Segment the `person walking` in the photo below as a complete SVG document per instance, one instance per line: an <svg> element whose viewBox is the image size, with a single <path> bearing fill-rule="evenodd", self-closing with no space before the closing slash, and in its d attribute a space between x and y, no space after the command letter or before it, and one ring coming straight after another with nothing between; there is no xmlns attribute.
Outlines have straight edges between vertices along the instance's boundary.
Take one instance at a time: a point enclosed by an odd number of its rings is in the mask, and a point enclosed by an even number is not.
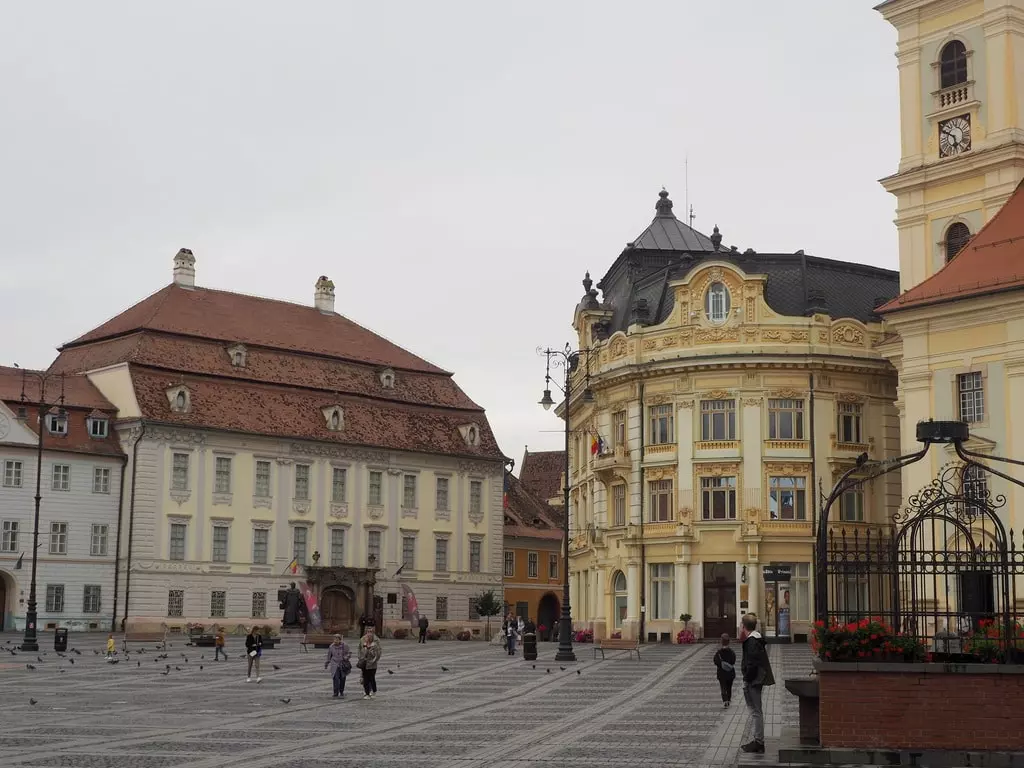
<svg viewBox="0 0 1024 768"><path fill-rule="evenodd" d="M376 637L373 626L368 626L363 637L361 638L358 649L358 660L357 665L362 671L362 679L364 691L364 699L369 699L376 695L377 691L376 678L376 672L382 651L380 643Z"/></svg>
<svg viewBox="0 0 1024 768"><path fill-rule="evenodd" d="M736 672L735 668L736 660L735 652L730 648L730 636L726 633L721 635L721 645L714 655L713 662L716 668L716 674L720 687L724 708L728 708L731 703L732 688L736 677Z"/></svg>
<svg viewBox="0 0 1024 768"><path fill-rule="evenodd" d="M225 634L223 628L218 628L215 638L215 661L218 661L221 655L223 655L225 661L227 661L227 655L225 647Z"/></svg>
<svg viewBox="0 0 1024 768"><path fill-rule="evenodd" d="M246 682L251 682L253 670L255 670L257 683L261 683L262 679L260 675L260 661L262 653L262 638L256 626L252 626L247 635L245 641L248 665Z"/></svg>
<svg viewBox="0 0 1024 768"><path fill-rule="evenodd" d="M515 646L518 629L518 623L514 616L510 615L507 626L507 643L508 655L513 656L515 655Z"/></svg>
<svg viewBox="0 0 1024 768"><path fill-rule="evenodd" d="M423 615L421 615L418 622L419 632L418 643L425 644L427 637L427 631L429 624L427 617Z"/></svg>
<svg viewBox="0 0 1024 768"><path fill-rule="evenodd" d="M351 671L350 650L339 634L335 634L333 643L328 649L324 667L331 672L333 684L333 698L343 697L346 677Z"/></svg>
<svg viewBox="0 0 1024 768"><path fill-rule="evenodd" d="M756 629L757 621L753 615L745 615L742 621L747 634L742 646L743 653L741 669L744 685L744 698L751 712L754 730L753 740L740 748L745 752L750 753L763 753L765 749L763 706L763 688L775 683L766 648L766 641Z"/></svg>

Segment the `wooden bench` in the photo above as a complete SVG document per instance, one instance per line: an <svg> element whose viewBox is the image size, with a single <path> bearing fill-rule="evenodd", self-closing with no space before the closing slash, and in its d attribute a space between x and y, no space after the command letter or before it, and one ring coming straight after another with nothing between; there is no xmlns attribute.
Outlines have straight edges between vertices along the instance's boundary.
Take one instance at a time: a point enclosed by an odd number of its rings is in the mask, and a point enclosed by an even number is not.
<svg viewBox="0 0 1024 768"><path fill-rule="evenodd" d="M327 648L334 643L334 634L305 634L301 640L300 644L304 652L309 652L308 648L311 644L314 648Z"/></svg>
<svg viewBox="0 0 1024 768"><path fill-rule="evenodd" d="M640 659L639 648L639 643L635 640L616 639L610 638L594 642L594 658L600 650L600 652L604 661L606 650L625 650L629 652L631 658L633 653L636 653L638 660Z"/></svg>
<svg viewBox="0 0 1024 768"><path fill-rule="evenodd" d="M123 634L122 646L123 650L127 653L129 643L153 643L161 650L166 650L166 635L165 631L138 631L128 630Z"/></svg>

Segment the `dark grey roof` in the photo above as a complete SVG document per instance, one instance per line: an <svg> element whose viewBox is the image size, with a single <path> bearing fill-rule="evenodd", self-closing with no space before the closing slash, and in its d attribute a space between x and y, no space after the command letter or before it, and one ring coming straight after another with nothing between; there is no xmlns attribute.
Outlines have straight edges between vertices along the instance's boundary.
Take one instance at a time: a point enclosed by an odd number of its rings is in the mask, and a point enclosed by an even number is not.
<svg viewBox="0 0 1024 768"><path fill-rule="evenodd" d="M765 301L773 310L784 316L805 316L819 311L835 319L852 318L865 322L878 321L874 311L884 300L896 297L899 292L899 272L850 262L845 262L807 255L802 252L787 254L764 254L714 249L722 241L717 227L712 239L681 223L671 213L671 202L664 191L659 195L658 214L648 229L619 255L598 286L603 292L602 308L613 311L607 332L624 331L633 323L658 324L668 319L674 304L674 295L668 283L679 280L708 260L729 262L748 274L766 274ZM690 240L694 246L666 247L665 242L681 242Z"/></svg>

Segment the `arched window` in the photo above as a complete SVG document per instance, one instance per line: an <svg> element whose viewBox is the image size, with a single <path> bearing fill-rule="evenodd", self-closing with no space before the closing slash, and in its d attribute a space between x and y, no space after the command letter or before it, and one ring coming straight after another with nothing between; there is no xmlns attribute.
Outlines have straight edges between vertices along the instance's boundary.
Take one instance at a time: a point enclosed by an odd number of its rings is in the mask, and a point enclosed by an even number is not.
<svg viewBox="0 0 1024 768"><path fill-rule="evenodd" d="M956 222L947 229L945 240L945 255L947 263L953 259L963 248L967 243L971 237L971 233L968 227L964 224L960 222Z"/></svg>
<svg viewBox="0 0 1024 768"><path fill-rule="evenodd" d="M627 603L628 597L626 576L620 571L616 573L613 581L614 601L614 609L613 613L614 621L614 627L618 629L622 627L627 614Z"/></svg>
<svg viewBox="0 0 1024 768"><path fill-rule="evenodd" d="M708 320L712 322L724 322L728 317L730 306L730 298L729 291L723 283L719 282L715 282L709 288L705 297L705 309Z"/></svg>
<svg viewBox="0 0 1024 768"><path fill-rule="evenodd" d="M943 47L940 56L940 87L944 89L965 83L968 79L967 66L967 52L963 43L954 39Z"/></svg>

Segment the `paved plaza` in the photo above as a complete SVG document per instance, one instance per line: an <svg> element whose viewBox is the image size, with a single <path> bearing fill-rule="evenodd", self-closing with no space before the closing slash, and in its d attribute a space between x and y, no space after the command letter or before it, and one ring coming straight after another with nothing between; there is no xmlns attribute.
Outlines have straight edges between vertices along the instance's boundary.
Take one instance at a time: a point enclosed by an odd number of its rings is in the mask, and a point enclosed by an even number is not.
<svg viewBox="0 0 1024 768"><path fill-rule="evenodd" d="M303 654L292 638L264 655L262 684L246 683L242 639L229 637L230 662L212 662L213 649L187 648L183 639L171 640L166 661L151 646L110 666L98 654L103 636L72 636L70 645L81 652L61 658L52 650L53 635L44 635L46 655L0 653L0 764L5 768L223 768L234 765L249 768L467 768L477 766L512 768L549 764L570 767L635 765L700 767L736 764L738 747L749 735L749 719L737 684L733 708L723 711L711 661L714 645L643 647L640 662L623 652L608 652L606 661L594 660L591 645L576 646L579 662L562 666L552 661L556 645L542 643L536 666L486 643L384 641L377 698L363 701L357 669L350 677L344 700L331 699L331 682L323 667L324 650ZM765 692L769 738L796 721L796 699L785 692L780 680L811 669L807 646L771 646L771 657L779 684ZM15 648L21 637L0 634L1 646Z"/></svg>

